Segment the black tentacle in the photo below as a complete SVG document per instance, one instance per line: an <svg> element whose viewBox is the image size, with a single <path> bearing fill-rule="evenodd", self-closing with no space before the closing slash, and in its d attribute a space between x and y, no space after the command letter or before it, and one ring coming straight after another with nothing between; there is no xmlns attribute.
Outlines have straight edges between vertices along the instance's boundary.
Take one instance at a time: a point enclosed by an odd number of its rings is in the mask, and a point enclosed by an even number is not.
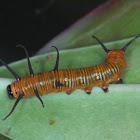
<svg viewBox="0 0 140 140"><path fill-rule="evenodd" d="M136 37L126 44L126 45L121 49L124 53L125 51L130 44L139 37L140 37L140 36L136 36Z"/></svg>
<svg viewBox="0 0 140 140"><path fill-rule="evenodd" d="M59 53L58 49L54 46L51 47L54 47L56 49L57 53L56 65L55 66L53 71L55 72L53 73L58 72L59 59Z"/></svg>
<svg viewBox="0 0 140 140"><path fill-rule="evenodd" d="M41 98L40 97L37 89L34 89L34 91L37 97L40 101L41 102L43 107L44 107L44 104Z"/></svg>
<svg viewBox="0 0 140 140"><path fill-rule="evenodd" d="M99 39L94 36L91 37L94 38L98 41L105 51L107 53L109 53L111 51L107 49Z"/></svg>
<svg viewBox="0 0 140 140"><path fill-rule="evenodd" d="M34 75L33 71L29 57L29 55L27 49L22 45L18 45L15 47L22 47L24 50L26 54L28 65L30 74L31 75L29 76Z"/></svg>
<svg viewBox="0 0 140 140"><path fill-rule="evenodd" d="M21 100L24 95L24 93L21 93L17 99L11 111L3 120L3 121L9 117L12 113L20 100Z"/></svg>
<svg viewBox="0 0 140 140"><path fill-rule="evenodd" d="M2 60L0 58L0 62L7 67L7 68L13 75L16 79L17 81L21 79L9 66Z"/></svg>

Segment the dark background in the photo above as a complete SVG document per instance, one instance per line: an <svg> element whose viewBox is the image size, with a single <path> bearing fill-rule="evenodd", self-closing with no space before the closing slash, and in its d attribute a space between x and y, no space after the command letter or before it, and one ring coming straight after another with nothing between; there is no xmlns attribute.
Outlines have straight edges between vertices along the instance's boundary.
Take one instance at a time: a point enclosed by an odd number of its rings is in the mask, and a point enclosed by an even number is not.
<svg viewBox="0 0 140 140"><path fill-rule="evenodd" d="M25 52L20 48L16 48L16 45L20 44L25 45L30 55L31 56L37 52L41 47L58 34L68 27L77 20L107 0L41 0L37 1L33 0L30 0L26 2L25 0L17 0L19 1L9 0L10 1L4 0L6 1L0 1L0 58L1 58L7 63L9 63L15 61L19 59L25 58Z"/></svg>

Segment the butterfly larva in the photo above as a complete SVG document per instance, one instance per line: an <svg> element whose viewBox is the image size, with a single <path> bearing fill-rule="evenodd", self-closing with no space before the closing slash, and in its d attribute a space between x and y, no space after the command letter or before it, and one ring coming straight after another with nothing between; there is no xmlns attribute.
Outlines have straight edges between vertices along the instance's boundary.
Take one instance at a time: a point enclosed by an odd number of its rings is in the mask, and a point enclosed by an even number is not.
<svg viewBox="0 0 140 140"><path fill-rule="evenodd" d="M58 70L59 58L59 54L58 50L55 46L51 46L56 49L57 53L56 66L55 64L54 70L47 72L34 74L30 62L28 53L24 46L20 45L18 47L22 47L25 51L27 58L30 74L30 76L21 78L3 61L0 59L1 63L3 63L16 79L16 81L12 82L10 86L9 84L7 87L9 97L11 98L15 97L17 99L11 111L3 120L4 120L11 115L19 101L23 98L25 98L33 96L37 96L37 98L41 101L43 108L44 106L43 102L39 95L41 95L53 92L58 92L65 91L69 94L73 92L73 91L77 89L81 89L85 91L88 94L90 94L93 87L96 86L100 87L106 92L108 91L109 83L114 82L114 81L118 83L123 83L121 76L126 67L125 56L125 51L128 46L137 38L140 37L140 36L138 36L133 39L129 42L120 50L118 49L108 50L99 39L94 36L93 36L101 45L107 54L106 58L104 63L97 66L95 66L84 68L74 69Z"/></svg>

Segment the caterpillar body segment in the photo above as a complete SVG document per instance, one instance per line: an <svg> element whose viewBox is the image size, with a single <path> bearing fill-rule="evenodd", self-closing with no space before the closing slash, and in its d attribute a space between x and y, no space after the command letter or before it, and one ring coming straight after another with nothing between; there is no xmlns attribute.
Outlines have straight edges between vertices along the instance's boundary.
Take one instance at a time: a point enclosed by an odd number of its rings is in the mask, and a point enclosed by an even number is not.
<svg viewBox="0 0 140 140"><path fill-rule="evenodd" d="M77 89L82 89L86 91L87 92L91 92L91 91L94 86L98 86L104 89L108 88L110 82L114 81L118 82L121 78L121 76L126 67L125 59L124 55L120 55L122 56L116 58L114 55L114 58L110 57L110 56L106 58L105 63L97 66L95 66L84 68L76 69L62 70L58 70L58 72L51 71L49 72L35 74L31 76L25 77L18 81L12 82L11 87L12 92L13 90L13 96L17 99L20 94L20 93L24 92L24 98L34 96L36 96L34 90L34 89L38 89L39 95L41 95L53 92L58 92L65 91L69 93ZM111 50L113 51L109 53L113 53L115 51ZM58 80L60 85L58 85Z"/></svg>

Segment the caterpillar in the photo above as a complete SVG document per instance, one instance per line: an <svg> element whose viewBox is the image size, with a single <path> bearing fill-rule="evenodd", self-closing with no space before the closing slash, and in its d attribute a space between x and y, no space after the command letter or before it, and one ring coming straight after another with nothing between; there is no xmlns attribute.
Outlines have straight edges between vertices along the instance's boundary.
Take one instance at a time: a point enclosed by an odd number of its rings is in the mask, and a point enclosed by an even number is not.
<svg viewBox="0 0 140 140"><path fill-rule="evenodd" d="M7 119L12 113L19 102L22 98L25 98L33 96L37 96L37 97L44 108L44 104L40 96L41 95L53 92L59 92L64 91L68 94L72 93L75 89L80 89L84 90L87 94L90 94L93 87L97 86L103 89L105 91L103 92L108 92L109 83L114 82L119 83L123 83L121 76L123 72L126 68L125 53L125 51L130 44L136 39L140 36L137 36L129 42L120 50L118 49L108 50L100 40L94 36L93 36L98 42L102 47L107 54L106 58L104 63L99 65L90 67L75 69L69 69L61 70L63 69L58 70L59 60L59 53L58 49L54 46L51 46L56 49L57 53L57 57L55 66L53 70L48 72L34 74L30 61L28 53L25 47L21 45L17 46L23 48L26 54L29 69L30 75L31 76L20 78L1 58L0 61L1 63L7 67L7 68L13 75L16 79L16 81L12 82L11 85L7 85L8 96L11 98L17 98L17 99L11 111L3 120Z"/></svg>

